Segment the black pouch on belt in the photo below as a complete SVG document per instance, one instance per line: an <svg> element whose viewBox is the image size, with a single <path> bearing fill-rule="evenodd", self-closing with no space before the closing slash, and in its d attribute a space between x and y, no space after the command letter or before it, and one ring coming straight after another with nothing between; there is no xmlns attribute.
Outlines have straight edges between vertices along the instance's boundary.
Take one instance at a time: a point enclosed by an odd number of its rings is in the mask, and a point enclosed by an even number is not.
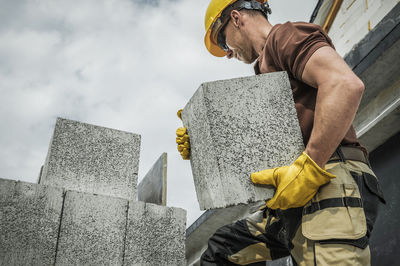
<svg viewBox="0 0 400 266"><path fill-rule="evenodd" d="M369 236L373 228L373 226L377 217L378 212L379 202L386 204L383 193L381 189L378 181L376 177L370 174L366 173L359 174L351 171L350 172L358 186L363 203L363 206L366 217L367 223L367 236Z"/></svg>

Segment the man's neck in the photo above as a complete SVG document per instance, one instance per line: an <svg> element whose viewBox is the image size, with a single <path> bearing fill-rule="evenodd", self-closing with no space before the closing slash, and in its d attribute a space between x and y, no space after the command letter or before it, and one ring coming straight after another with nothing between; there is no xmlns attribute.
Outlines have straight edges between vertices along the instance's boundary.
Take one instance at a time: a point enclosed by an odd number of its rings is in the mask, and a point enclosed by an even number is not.
<svg viewBox="0 0 400 266"><path fill-rule="evenodd" d="M253 40L253 48L258 55L259 56L260 56L264 49L266 41L271 30L273 26L267 21L262 17L261 17L254 20L255 25L252 38Z"/></svg>

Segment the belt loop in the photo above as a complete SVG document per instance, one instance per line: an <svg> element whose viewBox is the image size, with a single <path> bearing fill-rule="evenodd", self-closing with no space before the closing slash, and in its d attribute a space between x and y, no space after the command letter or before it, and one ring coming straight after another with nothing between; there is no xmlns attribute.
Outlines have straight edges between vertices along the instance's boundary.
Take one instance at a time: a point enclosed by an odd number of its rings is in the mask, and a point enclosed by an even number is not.
<svg viewBox="0 0 400 266"><path fill-rule="evenodd" d="M337 153L339 157L342 162L346 163L345 160L343 153L341 149L341 145L340 144L336 150Z"/></svg>
<svg viewBox="0 0 400 266"><path fill-rule="evenodd" d="M363 150L362 151L362 152L367 163L370 169L372 170L372 166L371 165L368 157L366 152Z"/></svg>
<svg viewBox="0 0 400 266"><path fill-rule="evenodd" d="M317 201L313 203L316 203L317 210L321 210L320 202L319 201Z"/></svg>
<svg viewBox="0 0 400 266"><path fill-rule="evenodd" d="M363 200L361 198L357 198L359 203L360 207L363 208Z"/></svg>

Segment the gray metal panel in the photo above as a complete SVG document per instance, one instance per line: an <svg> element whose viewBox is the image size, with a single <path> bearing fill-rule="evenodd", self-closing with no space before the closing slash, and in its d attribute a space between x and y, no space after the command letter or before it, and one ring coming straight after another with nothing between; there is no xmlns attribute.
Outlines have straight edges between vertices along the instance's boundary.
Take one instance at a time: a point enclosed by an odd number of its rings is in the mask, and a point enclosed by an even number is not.
<svg viewBox="0 0 400 266"><path fill-rule="evenodd" d="M400 3L398 3L360 42L355 45L349 53L344 56L345 60L352 69L358 74L362 73L369 64L371 64L367 62L374 62L379 55L386 49L382 50L379 48L382 46L390 47L390 43L387 43L385 40L392 31L396 28L400 21ZM370 53L374 50L379 50L376 52Z"/></svg>
<svg viewBox="0 0 400 266"><path fill-rule="evenodd" d="M15 265L53 265L55 260L57 240L63 201L63 189L10 180L0 179L0 265L4 266Z"/></svg>
<svg viewBox="0 0 400 266"><path fill-rule="evenodd" d="M166 205L167 183L167 153L163 153L158 159L146 175L138 185L138 200L148 203L152 203L165 206Z"/></svg>
<svg viewBox="0 0 400 266"><path fill-rule="evenodd" d="M400 69L398 66L399 48L390 49L393 45L397 44L400 36L400 3L398 3L359 43L355 45L349 53L345 55L344 59L353 70L363 81L366 87L360 106L361 109L372 100L377 93L389 86L399 78L400 74Z"/></svg>
<svg viewBox="0 0 400 266"><path fill-rule="evenodd" d="M400 173L399 169L400 165L400 134L399 132L384 144L379 147L370 154L370 161L373 169L379 180L387 203L380 206L379 214L374 227L370 241L371 254L373 266L388 265L398 265L400 258L400 254L398 251L400 244L400 229L399 225L400 217Z"/></svg>
<svg viewBox="0 0 400 266"><path fill-rule="evenodd" d="M360 41L345 58L346 61L360 77L365 85L365 91L354 121L354 126L361 144L365 146L370 152L382 144L389 138L399 132L400 128L400 69L399 65L400 51L400 2L379 22L379 24Z"/></svg>

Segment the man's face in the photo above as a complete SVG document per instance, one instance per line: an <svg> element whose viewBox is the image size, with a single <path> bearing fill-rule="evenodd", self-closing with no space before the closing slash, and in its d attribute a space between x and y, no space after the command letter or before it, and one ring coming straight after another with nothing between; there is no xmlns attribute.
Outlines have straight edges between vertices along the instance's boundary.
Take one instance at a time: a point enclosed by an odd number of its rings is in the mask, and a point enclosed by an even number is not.
<svg viewBox="0 0 400 266"><path fill-rule="evenodd" d="M234 26L234 25L231 19L223 30L223 33L225 36L226 43L229 49L227 52L227 58L229 59L233 57L247 64L254 62L258 57L253 48L249 39L245 36L243 27L241 30Z"/></svg>

